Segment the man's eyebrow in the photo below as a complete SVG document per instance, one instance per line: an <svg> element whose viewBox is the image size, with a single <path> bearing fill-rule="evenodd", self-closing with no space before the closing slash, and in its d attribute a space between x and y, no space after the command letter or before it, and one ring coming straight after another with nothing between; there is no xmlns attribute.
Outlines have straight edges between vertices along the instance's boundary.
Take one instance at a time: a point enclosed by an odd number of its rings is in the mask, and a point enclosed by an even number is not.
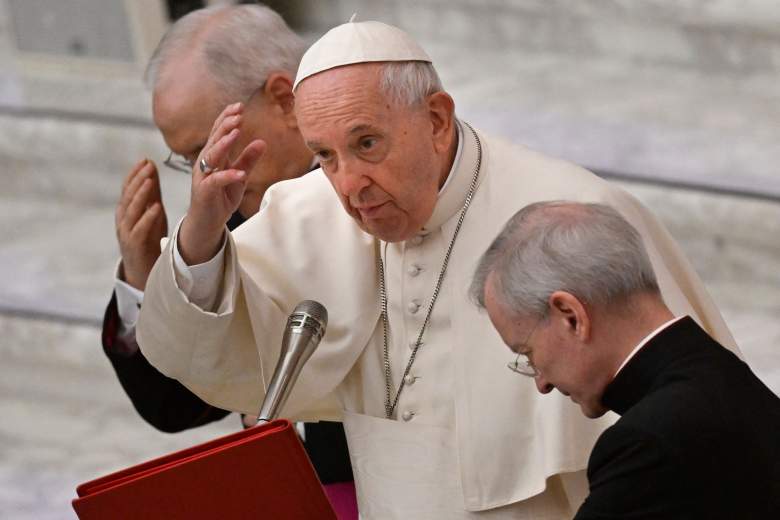
<svg viewBox="0 0 780 520"><path fill-rule="evenodd" d="M361 124L355 126L350 129L349 133L350 135L367 131L373 131L377 129L373 126L369 124Z"/></svg>
<svg viewBox="0 0 780 520"><path fill-rule="evenodd" d="M360 124L351 128L347 134L352 135L359 133L378 130L375 126L368 124ZM314 140L307 140L306 144L310 149L323 148L324 146L321 142Z"/></svg>

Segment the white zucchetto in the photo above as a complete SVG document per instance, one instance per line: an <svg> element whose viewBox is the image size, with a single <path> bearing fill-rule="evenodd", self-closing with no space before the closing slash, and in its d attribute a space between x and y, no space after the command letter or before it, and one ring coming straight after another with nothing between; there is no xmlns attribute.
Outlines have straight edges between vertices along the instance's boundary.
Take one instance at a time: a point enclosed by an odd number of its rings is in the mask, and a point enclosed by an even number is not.
<svg viewBox="0 0 780 520"><path fill-rule="evenodd" d="M293 91L306 78L320 72L341 66L360 63L399 61L416 61L431 62L430 57L411 36L398 28L376 21L350 22L332 28L311 46L302 57L293 87Z"/></svg>

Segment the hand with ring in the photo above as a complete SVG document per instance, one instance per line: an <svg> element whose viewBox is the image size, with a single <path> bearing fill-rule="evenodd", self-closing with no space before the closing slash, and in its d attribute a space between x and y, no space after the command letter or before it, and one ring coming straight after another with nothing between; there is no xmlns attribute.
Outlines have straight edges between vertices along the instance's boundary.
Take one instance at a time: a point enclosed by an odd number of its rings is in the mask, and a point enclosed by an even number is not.
<svg viewBox="0 0 780 520"><path fill-rule="evenodd" d="M213 168L206 162L205 157L201 157L199 161L199 166L202 172L206 175L207 175L211 173L216 170Z"/></svg>
<svg viewBox="0 0 780 520"><path fill-rule="evenodd" d="M225 108L215 121L207 142L193 168L190 207L181 225L178 239L179 251L184 259L190 266L210 260L219 250L227 221L240 205L245 191L247 176L265 150L265 142L261 140L251 141L236 153L232 154L240 135L240 126L243 115L243 104L235 103ZM230 157L237 157L234 161Z"/></svg>

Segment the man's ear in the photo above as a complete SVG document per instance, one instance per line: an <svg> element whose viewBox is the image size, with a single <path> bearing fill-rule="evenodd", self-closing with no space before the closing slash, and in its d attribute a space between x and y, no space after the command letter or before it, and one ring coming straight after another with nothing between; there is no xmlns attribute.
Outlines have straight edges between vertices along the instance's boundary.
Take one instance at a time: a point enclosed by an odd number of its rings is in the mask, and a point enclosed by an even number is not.
<svg viewBox="0 0 780 520"><path fill-rule="evenodd" d="M548 303L551 320L557 320L557 324L561 326L568 333L573 335L583 342L587 342L590 338L591 332L591 317L586 306L580 300L570 293L563 291L556 291L549 296Z"/></svg>
<svg viewBox="0 0 780 520"><path fill-rule="evenodd" d="M274 72L269 75L263 88L263 92L267 100L271 103L279 107L284 115L294 117L293 111L294 107L294 97L292 88L293 84L292 80L288 74L283 72Z"/></svg>
<svg viewBox="0 0 780 520"><path fill-rule="evenodd" d="M439 91L430 95L426 100L426 104L429 116L432 124L433 136L433 141L437 152L442 153L448 151L454 135L453 129L454 123L454 100L445 92Z"/></svg>

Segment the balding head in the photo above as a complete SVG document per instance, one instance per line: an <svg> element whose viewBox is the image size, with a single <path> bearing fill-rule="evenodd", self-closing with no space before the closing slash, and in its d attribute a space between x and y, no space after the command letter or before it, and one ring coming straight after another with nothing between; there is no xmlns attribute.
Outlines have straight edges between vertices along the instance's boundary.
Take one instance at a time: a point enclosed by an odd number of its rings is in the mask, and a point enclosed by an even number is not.
<svg viewBox="0 0 780 520"><path fill-rule="evenodd" d="M579 404L586 417L598 417L608 411L602 401L604 390L628 354L642 338L673 317L661 297L653 270L639 234L620 214L606 205L569 202L543 202L527 206L514 215L480 260L471 288L471 297L485 308L492 323L506 345L521 356L517 359L535 370L532 374L539 392L546 393L556 388Z"/></svg>
<svg viewBox="0 0 780 520"><path fill-rule="evenodd" d="M650 261L639 234L634 227L612 208L605 205L558 201L534 203L518 211L509 221L481 258L475 273L470 292L473 300L484 307L485 287L489 280L499 300L513 312L535 316L545 316L550 295L556 291L567 291L587 304L603 304L622 301L630 295L646 292L658 293L658 285Z"/></svg>
<svg viewBox="0 0 780 520"><path fill-rule="evenodd" d="M221 6L193 11L174 23L162 39L149 62L145 76L147 84L154 92L164 83L178 80L182 71L181 64L199 63L212 81L217 84L222 106L237 101L245 101L274 72L284 72L293 78L305 48L304 44L277 13L267 7L258 5L242 5L238 6Z"/></svg>
<svg viewBox="0 0 780 520"><path fill-rule="evenodd" d="M205 143L213 122L224 107L235 102L246 102L266 81L271 74L281 73L292 79L304 49L303 41L291 30L277 13L265 6L253 5L211 7L191 12L174 23L161 40L147 66L146 81L153 91L153 112L155 123L163 133L170 148L191 160Z"/></svg>

